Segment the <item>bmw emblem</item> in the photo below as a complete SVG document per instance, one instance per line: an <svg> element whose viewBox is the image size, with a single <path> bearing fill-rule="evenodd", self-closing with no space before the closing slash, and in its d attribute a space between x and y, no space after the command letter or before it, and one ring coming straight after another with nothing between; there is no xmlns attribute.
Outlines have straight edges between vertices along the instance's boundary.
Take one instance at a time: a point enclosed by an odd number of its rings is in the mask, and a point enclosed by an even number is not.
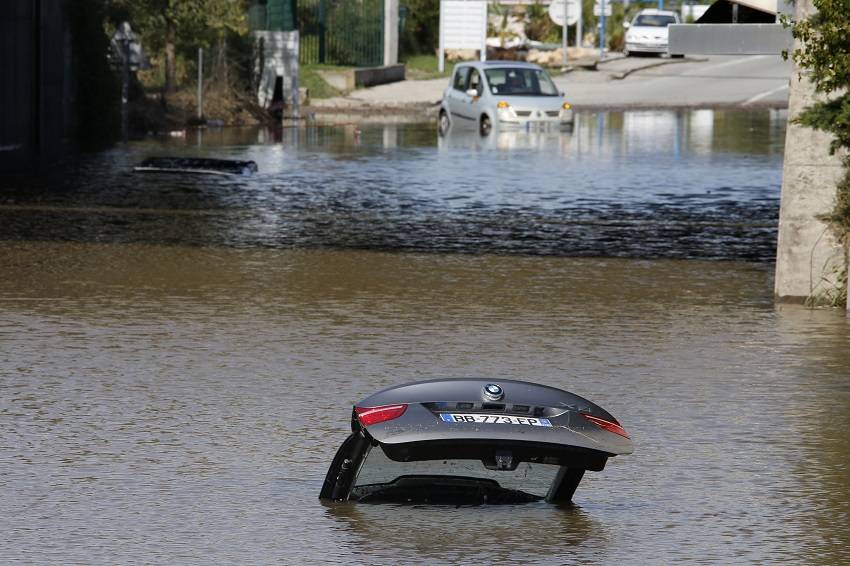
<svg viewBox="0 0 850 566"><path fill-rule="evenodd" d="M499 400L503 397L503 389L499 385L491 383L484 386L484 393L487 398L494 401Z"/></svg>

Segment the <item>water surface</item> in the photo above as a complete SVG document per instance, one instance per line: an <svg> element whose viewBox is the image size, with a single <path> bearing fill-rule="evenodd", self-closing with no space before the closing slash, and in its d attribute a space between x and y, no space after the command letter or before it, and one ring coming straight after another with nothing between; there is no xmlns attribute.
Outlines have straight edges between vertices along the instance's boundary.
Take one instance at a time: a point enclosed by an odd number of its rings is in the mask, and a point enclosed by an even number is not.
<svg viewBox="0 0 850 566"><path fill-rule="evenodd" d="M255 131L213 141L144 142L91 157L60 178L6 188L0 218L0 551L3 561L35 563L557 563L838 563L850 561L850 475L847 470L850 424L850 329L842 312L774 306L766 234L773 234L782 138L767 115L751 116L753 132L715 124L710 137L696 135L697 115L604 115L604 120L592 117L572 136L437 139L433 128L336 129L282 133L280 144ZM603 472L586 474L571 509L538 504L497 507L323 505L316 499L327 467L348 430L351 404L390 383L443 376L490 376L531 380L572 390L599 403L620 419L635 440L635 454L612 459ZM257 158L262 174L238 183L131 176L124 169L141 156L167 150ZM664 234L646 223L659 211L676 209L690 227L671 244L648 245ZM737 218L736 232L712 218ZM652 127L627 127L637 117Z"/></svg>
<svg viewBox="0 0 850 566"><path fill-rule="evenodd" d="M502 132L483 139L474 132L458 130L441 139L433 125L350 126L281 130L217 130L189 132L187 139L152 140L81 158L77 165L33 182L11 183L0 195L0 238L225 246L245 248L354 249L579 256L696 258L770 261L774 259L785 119L785 112L645 111L579 114L575 133ZM259 164L260 174L242 179L131 173L132 167L148 156L165 154L253 159Z"/></svg>

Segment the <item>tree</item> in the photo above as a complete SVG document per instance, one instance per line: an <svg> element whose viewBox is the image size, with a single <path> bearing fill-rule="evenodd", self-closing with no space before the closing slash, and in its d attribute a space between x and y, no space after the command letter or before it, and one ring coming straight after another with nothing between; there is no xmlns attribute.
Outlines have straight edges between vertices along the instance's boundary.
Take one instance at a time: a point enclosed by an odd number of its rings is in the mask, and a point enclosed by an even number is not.
<svg viewBox="0 0 850 566"><path fill-rule="evenodd" d="M511 19L511 8L506 5L502 5L494 1L489 6L489 13L497 16L499 22L498 27L488 23L488 35L494 35L500 39L500 47L505 48L506 42L507 41L516 37L516 33L510 29Z"/></svg>
<svg viewBox="0 0 850 566"><path fill-rule="evenodd" d="M808 70L817 92L829 95L840 94L825 101L818 102L806 109L799 119L802 124L832 133L835 137L831 147L832 153L841 148L850 149L850 95L846 92L850 85L850 0L814 0L813 4L818 12L792 26L792 34L801 44L792 54L797 65Z"/></svg>
<svg viewBox="0 0 850 566"><path fill-rule="evenodd" d="M247 7L244 0L112 0L112 20L116 23L122 19L127 19L144 40L147 49L154 53L164 53L165 63L165 93L172 93L176 88L176 64L179 47L186 47L191 50L201 47L208 47L214 40L222 49L226 48L226 37L229 32L241 34L247 33Z"/></svg>
<svg viewBox="0 0 850 566"><path fill-rule="evenodd" d="M525 33L528 39L535 41L556 41L558 36L558 28L549 16L548 7L540 3L540 0L535 0L534 3L529 5L526 9Z"/></svg>
<svg viewBox="0 0 850 566"><path fill-rule="evenodd" d="M213 35L217 50L217 56L215 64L215 75L218 80L225 88L230 85L229 70L227 55L227 38L229 34L243 35L248 32L246 13L246 7L242 2L229 0L206 0L208 10L206 20L208 28Z"/></svg>
<svg viewBox="0 0 850 566"><path fill-rule="evenodd" d="M403 18L404 24L400 37L402 52L409 54L427 53L433 54L437 48L438 42L439 20L439 12L440 4L439 0L401 0L400 4L403 6L405 17Z"/></svg>
<svg viewBox="0 0 850 566"><path fill-rule="evenodd" d="M792 34L800 43L791 56L801 69L807 70L816 92L825 95L825 99L814 103L803 111L797 119L802 125L828 132L834 136L830 149L831 154L841 150L850 150L850 0L813 0L813 5L817 12L801 21L791 24ZM825 219L838 229L840 237L846 242L850 229L850 171L837 187L836 207ZM844 156L844 164L850 168L850 154ZM789 26L789 21L785 18L784 23Z"/></svg>

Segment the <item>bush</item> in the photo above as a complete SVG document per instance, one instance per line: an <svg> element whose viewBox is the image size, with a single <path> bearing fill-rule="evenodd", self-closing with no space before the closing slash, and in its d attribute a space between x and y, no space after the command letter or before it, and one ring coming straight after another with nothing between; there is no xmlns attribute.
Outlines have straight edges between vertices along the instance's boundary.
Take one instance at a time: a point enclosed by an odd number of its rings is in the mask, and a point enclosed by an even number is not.
<svg viewBox="0 0 850 566"><path fill-rule="evenodd" d="M540 4L539 0L535 0L534 4L529 5L526 10L525 32L528 39L536 41L555 43L560 41L561 37L561 30L560 26L556 26L548 14L548 6Z"/></svg>
<svg viewBox="0 0 850 566"><path fill-rule="evenodd" d="M434 54L438 46L439 20L439 0L402 0L400 7L401 28L399 40L400 53L404 55L429 54Z"/></svg>
<svg viewBox="0 0 850 566"><path fill-rule="evenodd" d="M819 11L791 26L793 37L801 42L801 47L795 50L792 55L798 66L808 70L817 92L829 95L839 94L830 100L816 102L804 110L798 119L801 124L828 132L835 136L830 148L831 154L840 149L850 149L850 96L847 92L850 87L850 6L850 0L814 0L813 5ZM784 24L790 23L785 19Z"/></svg>

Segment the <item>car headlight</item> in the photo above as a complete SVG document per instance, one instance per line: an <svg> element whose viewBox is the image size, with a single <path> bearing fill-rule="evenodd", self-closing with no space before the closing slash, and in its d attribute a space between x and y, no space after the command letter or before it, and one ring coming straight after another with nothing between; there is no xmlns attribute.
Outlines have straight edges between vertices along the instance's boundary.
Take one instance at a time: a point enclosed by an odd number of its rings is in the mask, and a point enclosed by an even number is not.
<svg viewBox="0 0 850 566"><path fill-rule="evenodd" d="M571 104L567 102L564 102L562 105L562 109L565 110L567 110L571 109Z"/></svg>
<svg viewBox="0 0 850 566"><path fill-rule="evenodd" d="M499 101L496 105L497 108L500 109L506 109L510 107L510 105L505 101Z"/></svg>

